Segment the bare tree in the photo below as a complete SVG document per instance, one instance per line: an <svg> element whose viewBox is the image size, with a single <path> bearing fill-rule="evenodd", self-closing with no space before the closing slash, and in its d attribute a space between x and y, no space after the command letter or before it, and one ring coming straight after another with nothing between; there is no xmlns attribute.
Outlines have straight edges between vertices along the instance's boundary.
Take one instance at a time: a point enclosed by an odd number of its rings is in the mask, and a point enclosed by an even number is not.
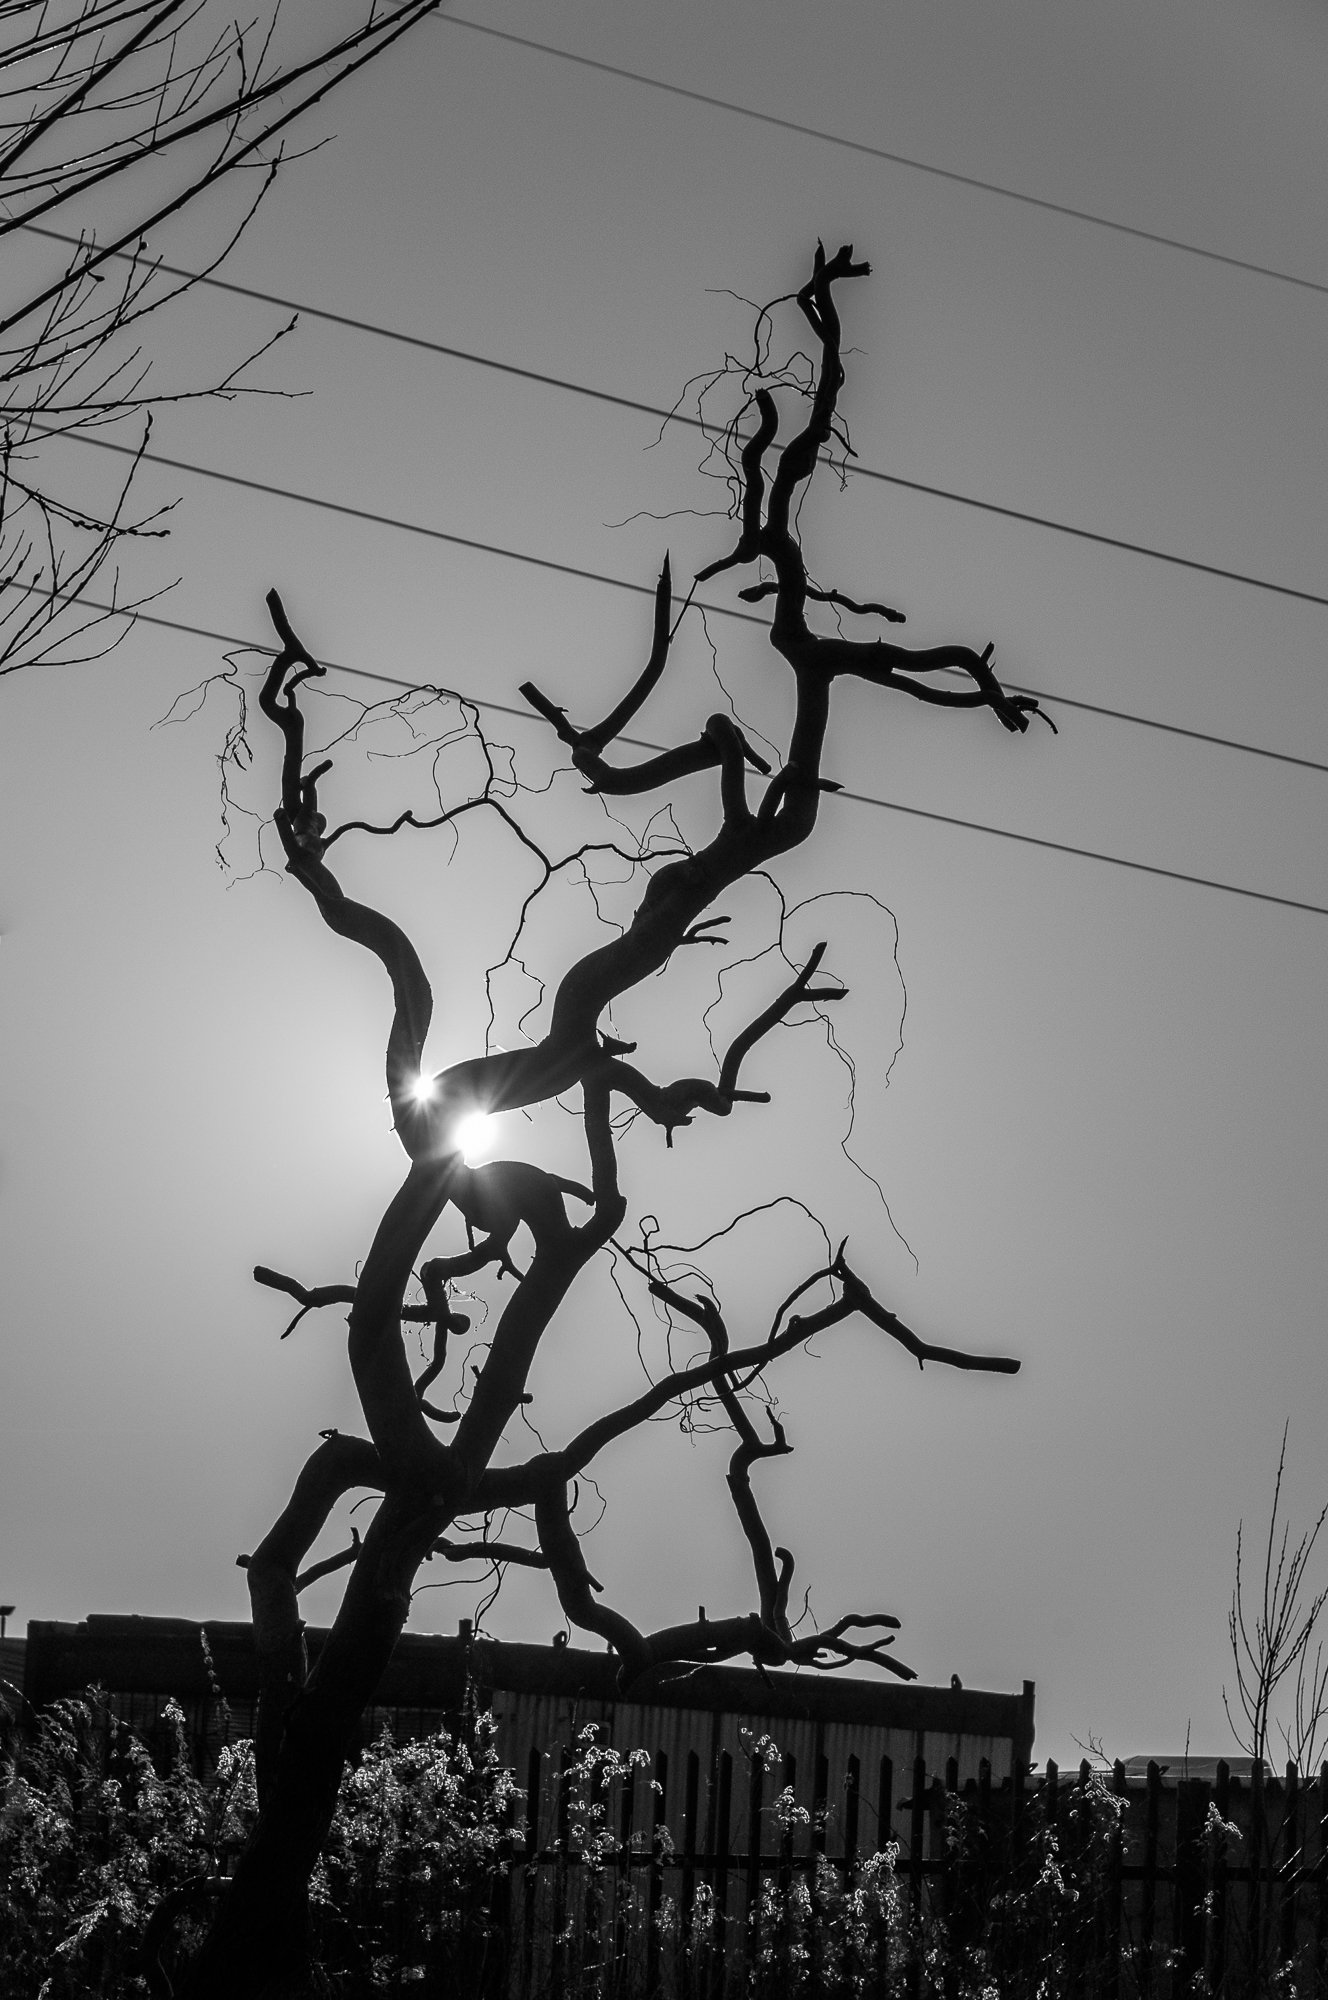
<svg viewBox="0 0 1328 2000"><path fill-rule="evenodd" d="M281 788L274 821L288 871L330 930L376 957L393 987L385 1066L393 1123L409 1166L374 1233L356 1282L311 1285L261 1266L255 1277L311 1308L348 1306L348 1358L367 1434L327 1433L297 1477L288 1506L245 1563L262 1681L257 1747L261 1818L195 1966L188 1992L199 2000L299 1981L308 1886L357 1730L407 1618L419 1566L434 1557L545 1569L568 1621L609 1644L624 1688L640 1688L684 1666L745 1656L763 1666L875 1666L912 1678L891 1650L898 1619L885 1611L848 1612L819 1630L790 1615L794 1555L771 1541L752 1480L755 1467L792 1449L767 1385L782 1360L833 1329L865 1320L921 1363L1013 1374L1018 1362L930 1343L901 1322L833 1241L771 1312L744 1300L735 1326L699 1263L671 1261L645 1218L630 1228L618 1157L625 1124L645 1120L666 1134L768 1100L743 1080L760 1044L793 1015L843 998L813 949L732 1037L709 1075L660 1080L603 1024L612 1007L690 946L713 944L726 920L716 901L811 838L825 790L822 759L834 683L845 676L951 709L985 710L1018 735L1038 705L1001 687L986 650L954 645L912 652L881 639L814 632L809 611L898 616L811 583L796 521L819 458L842 440L836 408L844 378L836 288L869 272L847 246L828 258L820 247L795 305L813 341L807 369L771 367L760 322L742 413L717 440L735 491L736 540L700 577L756 568L746 600L774 600L768 638L791 673L796 704L785 750L773 768L730 715L711 715L695 740L626 764L613 751L666 670L676 626L668 561L658 582L652 651L644 668L600 722L581 727L533 683L521 691L556 732L589 793L620 801L657 794L708 771L717 774L719 829L694 851L676 840L607 843L645 882L622 929L568 964L548 991L542 1034L428 1073L432 989L414 945L392 918L348 896L327 858L345 837L448 826L479 809L501 817L544 883L588 856L592 843L554 858L529 837L515 813L509 767L484 745L482 784L450 802L438 777L439 811L329 827L323 808L333 760L306 756L306 700L322 673L274 591L268 600L279 643L261 691L261 710L281 739ZM573 1518L575 1488L610 1445L667 1411L732 1433L728 1486L753 1567L752 1601L734 1612L644 1631L617 1609L590 1570ZM577 1434L521 1457L517 1431L539 1347L597 1258L661 1314L671 1343L639 1393L597 1413ZM460 1128L470 1115L544 1105L571 1094L584 1149L583 1179L564 1178L522 1159L466 1165ZM315 1668L308 1672L298 1601L302 1587L342 1565L350 1572L340 1610ZM510 1281L480 1363L460 1368L454 1343L470 1324L457 1302L464 1280ZM336 1504L353 1491L379 1496L370 1524L338 1555L305 1565ZM430 1238L451 1213L465 1225L467 1248L426 1256ZM426 1329L428 1363L413 1375L402 1324ZM801 421L781 446L781 403L801 401ZM518 893L522 922L536 892Z"/></svg>
<svg viewBox="0 0 1328 2000"><path fill-rule="evenodd" d="M440 0L364 1L282 12L281 0L264 0L247 24L217 12L210 0L0 0L0 238L6 240L6 288L0 299L0 673L97 655L127 628L84 601L95 578L109 572L109 603L123 612L144 599L123 593L115 558L122 542L165 534L161 512L140 513L130 495L139 461L103 497L66 448L73 436L110 427L144 451L155 406L201 395L234 395L255 352L211 382L161 390L150 379L142 342L145 321L159 314L196 281L165 273L150 247L150 233L184 210L196 213L202 240L212 244L199 275L210 273L233 246L282 164L291 128L303 114L438 7Z"/></svg>
<svg viewBox="0 0 1328 2000"><path fill-rule="evenodd" d="M1235 1671L1236 1714L1223 1687L1223 1701L1232 1730L1244 1752L1266 1762L1271 1728L1275 1723L1287 1756L1307 1773L1324 1750L1324 1730L1328 1715L1328 1664L1324 1663L1322 1641L1310 1651L1328 1595L1327 1587L1306 1600L1306 1583L1313 1553L1328 1515L1326 1505L1310 1528L1291 1546L1289 1524L1280 1517L1288 1427L1284 1428L1263 1555L1262 1580L1253 1603L1247 1603L1242 1521L1238 1526L1234 1588L1228 1618L1228 1635ZM1290 1708L1285 1720L1278 1719L1279 1692L1294 1669Z"/></svg>

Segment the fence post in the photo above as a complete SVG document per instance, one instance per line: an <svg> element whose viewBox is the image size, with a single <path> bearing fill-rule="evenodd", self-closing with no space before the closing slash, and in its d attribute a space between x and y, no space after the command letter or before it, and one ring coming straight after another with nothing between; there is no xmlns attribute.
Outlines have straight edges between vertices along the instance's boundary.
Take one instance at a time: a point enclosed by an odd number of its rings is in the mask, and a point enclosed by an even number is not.
<svg viewBox="0 0 1328 2000"><path fill-rule="evenodd" d="M601 1859L590 1867L583 1852L578 1857L580 1864L580 1901L582 1916L581 1983L583 1988L588 1984L597 1991L602 1975L604 1944L604 1890L606 1870ZM607 1764L601 1763L595 1767L591 1782L595 1795L593 1805L598 1823L606 1826L609 1822L610 1779ZM585 1802L588 1812L592 1810L592 1799L588 1795ZM603 1742L602 1725L598 1741Z"/></svg>
<svg viewBox="0 0 1328 2000"><path fill-rule="evenodd" d="M909 1882L910 1894L910 1910L914 1932L908 1970L908 1988L911 2000L915 2000L919 1992L923 1962L922 1903L923 1852L928 1790L924 1757L919 1755L914 1758L910 1822Z"/></svg>
<svg viewBox="0 0 1328 2000"><path fill-rule="evenodd" d="M759 1959L760 1899L763 1794L765 1767L762 1755L753 1747L750 1756L748 1795L748 1845L746 1879L745 1942L747 1969L754 1968Z"/></svg>
<svg viewBox="0 0 1328 2000"><path fill-rule="evenodd" d="M1108 1896L1106 1956L1103 1984L1104 2000L1118 2000L1122 1952L1123 1908L1124 1828L1129 1803L1123 1803L1114 1810L1114 1821L1108 1842ZM1123 1763L1117 1758L1112 1767L1111 1789L1113 1797L1121 1802L1128 1802L1128 1784Z"/></svg>
<svg viewBox="0 0 1328 2000"><path fill-rule="evenodd" d="M827 1846L827 1834L829 1777L828 1760L823 1752L816 1758L810 1846L813 1857L825 1855Z"/></svg>
<svg viewBox="0 0 1328 2000"><path fill-rule="evenodd" d="M793 1849L792 1817L786 1822L781 1839L780 1864L778 1880L781 1898L786 1906L792 1879ZM782 1794L789 1798L795 1797L796 1777L796 1757L791 1753L784 1754L782 1772Z"/></svg>
<svg viewBox="0 0 1328 2000"><path fill-rule="evenodd" d="M1229 1890L1226 1833L1216 1829L1211 1842L1211 1901L1210 1950L1208 1958L1210 1986L1214 1993L1222 1994L1227 1972L1227 1937ZM1217 1764L1214 1803L1218 1817L1225 1823L1230 1820L1230 1770L1226 1761L1222 1760Z"/></svg>
<svg viewBox="0 0 1328 2000"><path fill-rule="evenodd" d="M1007 1864L1011 1880L1015 1878L1025 1832L1025 1817L1027 1809L1027 1771L1023 1762L1014 1762L1011 1773L1011 1808Z"/></svg>
<svg viewBox="0 0 1328 2000"><path fill-rule="evenodd" d="M842 1849L842 1878L845 1895L852 1893L856 1878L861 1782L861 1761L855 1753L849 1753L846 1762L844 1781L844 1825ZM843 1972L850 1991L859 1990L868 1976L867 1964L854 1941L860 1934L856 1925L849 1925L847 1933L849 1941L843 1962Z"/></svg>
<svg viewBox="0 0 1328 2000"><path fill-rule="evenodd" d="M1066 2000L1081 2000L1086 1963L1093 1943L1094 1912L1085 1908L1081 1889L1079 1899L1068 1914L1066 1977ZM1078 1792L1079 1811L1071 1809L1068 1820L1066 1857L1082 1880L1085 1863L1090 1860L1091 1821L1087 1793L1091 1773L1087 1758L1081 1758L1078 1774L1071 1789ZM1074 1844L1074 1853L1067 1851L1070 1837Z"/></svg>
<svg viewBox="0 0 1328 2000"><path fill-rule="evenodd" d="M960 1815L961 1910L965 1949L986 1944L987 1916L990 1895L989 1862L991 1843L991 1786L988 1760L980 1758L977 1778L970 1777L964 1782L960 1795L962 1809Z"/></svg>
<svg viewBox="0 0 1328 2000"><path fill-rule="evenodd" d="M504 2000L510 1989L517 1930L518 1857L528 1843L519 1830L521 1815L521 1795L514 1789L509 1796L505 1816L506 1823L484 1907L483 1932L478 1944L478 1993L486 2000ZM437 1957L438 1938L435 1934L433 1956Z"/></svg>
<svg viewBox="0 0 1328 2000"><path fill-rule="evenodd" d="M992 1776L990 1760L984 1757L979 1760L977 1791L977 1838L974 1851L975 1864L972 1881L972 1894L985 1915L991 1888L993 1837Z"/></svg>
<svg viewBox="0 0 1328 2000"><path fill-rule="evenodd" d="M564 1989L566 1948L565 1935L568 1924L568 1869L569 1797L568 1776L569 1746L565 1743L560 1750L555 1803L553 1929L550 1971L550 1992L554 2000L560 2000Z"/></svg>
<svg viewBox="0 0 1328 2000"><path fill-rule="evenodd" d="M957 1991L957 1968L955 1964L961 1884L958 1836L959 1789L958 1760L952 1756L946 1761L943 1787L936 1802L940 1809L933 1823L933 1840L939 1833L940 1855L939 1905L943 1928L946 1997L951 2000Z"/></svg>
<svg viewBox="0 0 1328 2000"><path fill-rule="evenodd" d="M890 1756L884 1754L880 1760L878 1777L877 1828L877 1849L882 1852L892 1839L893 1819L893 1762Z"/></svg>
<svg viewBox="0 0 1328 2000"><path fill-rule="evenodd" d="M1078 1797L1078 1810L1070 1812L1067 1833L1073 1840L1074 1852L1070 1857L1081 1884L1077 1901L1072 1905L1067 1942L1067 2000L1080 2000L1087 1968L1092 1956L1101 1919L1100 1908L1084 1896L1083 1888L1092 1860L1092 1815L1088 1794L1092 1770L1087 1759L1083 1757L1071 1789Z"/></svg>
<svg viewBox="0 0 1328 2000"><path fill-rule="evenodd" d="M723 1991L729 1939L728 1908L733 1762L731 1752L723 1751L719 1760L717 1815L715 1830L713 1896L713 1932L711 1942L710 1989L716 2000Z"/></svg>
<svg viewBox="0 0 1328 2000"><path fill-rule="evenodd" d="M1182 1778L1177 1787L1173 1917L1173 1944L1179 1949L1179 1970L1173 1975L1172 1990L1177 2000L1190 1995L1196 1975L1201 1973L1205 1956L1204 1876L1202 1834L1208 1788L1203 1780Z"/></svg>
<svg viewBox="0 0 1328 2000"><path fill-rule="evenodd" d="M1012 1761L1009 1783L1010 1793L1008 1824L1002 1845L1005 1877L1011 1892L1000 1899L1000 1915L992 1943L998 1967L1004 1964L1012 1922L1012 1904L1020 1888L1028 1832L1027 1819L1029 1804L1027 1763L1016 1755ZM1004 1781L1001 1788L1003 1797L1005 1788Z"/></svg>
<svg viewBox="0 0 1328 2000"><path fill-rule="evenodd" d="M852 1887L856 1869L861 1779L860 1760L856 1754L850 1754L847 1760L845 1779L845 1809L843 1855L843 1869L846 1887Z"/></svg>
<svg viewBox="0 0 1328 2000"><path fill-rule="evenodd" d="M883 1853L891 1843L893 1828L893 1759L887 1754L883 1754L880 1760L878 1773L876 1850ZM889 1941L877 1922L873 1924L873 1968L883 1987L885 1977L883 1961Z"/></svg>
<svg viewBox="0 0 1328 2000"><path fill-rule="evenodd" d="M680 1935L684 1950L690 1955L693 1939L699 1783L699 1754L693 1750L688 1752L686 1766L680 1923Z"/></svg>
<svg viewBox="0 0 1328 2000"><path fill-rule="evenodd" d="M1060 1773L1057 1761L1049 1758L1046 1763L1044 1783L1042 1792L1043 1822L1049 1846L1059 1855L1062 1836L1061 1820ZM1048 1920L1047 1955L1052 1958L1055 1949L1057 1918L1053 1913Z"/></svg>
<svg viewBox="0 0 1328 2000"><path fill-rule="evenodd" d="M651 1854L649 1873L647 1951L647 1994L653 1998L659 1990L660 1956L660 1917L663 1882L663 1857L662 1846L665 1824L669 1762L667 1753L661 1749L656 1759L656 1790L653 1795Z"/></svg>
<svg viewBox="0 0 1328 2000"><path fill-rule="evenodd" d="M1147 2000L1153 1990L1157 1871L1161 1782L1160 1769L1156 1762L1149 1760L1146 1775L1145 1829L1141 1894L1139 1983L1141 1995Z"/></svg>
<svg viewBox="0 0 1328 2000"><path fill-rule="evenodd" d="M533 1959L536 1923L536 1907L539 1879L539 1817L543 1775L541 1753L537 1747L531 1747L527 1763L526 1827L525 1862L522 1886L523 1930L522 1935L522 1957L525 1993L533 1991Z"/></svg>
<svg viewBox="0 0 1328 2000"><path fill-rule="evenodd" d="M828 1795L828 1760L823 1752L818 1752L815 1759L813 1795L808 1861L809 1956L808 1966L812 1992L819 1992L822 1984L821 1973L822 1914L819 1873L827 1845Z"/></svg>
<svg viewBox="0 0 1328 2000"><path fill-rule="evenodd" d="M909 1874L910 1878L910 1904L915 1920L921 1922L922 1883L924 1868L924 1844L928 1799L928 1787L925 1762L921 1755L914 1758L912 1794L911 1800Z"/></svg>
<svg viewBox="0 0 1328 2000"><path fill-rule="evenodd" d="M792 1927L791 1895L793 1871L793 1821L788 1818L781 1836L778 1878L778 1894L777 1939L782 1961L787 1963ZM782 1772L783 1782L782 1791L791 1797L795 1794L796 1776L796 1757L791 1753L785 1753Z"/></svg>
<svg viewBox="0 0 1328 2000"><path fill-rule="evenodd" d="M1282 1828L1283 1840L1283 1860L1279 1875L1281 1890L1279 1953L1279 1969L1285 1969L1294 1961L1296 1949L1297 1905L1297 1889L1301 1858L1299 1772L1295 1763L1289 1761L1286 1768L1286 1797Z"/></svg>
<svg viewBox="0 0 1328 2000"><path fill-rule="evenodd" d="M1318 1783L1318 1843L1315 1868L1316 1898L1315 1927L1314 1991L1315 2000L1324 2000L1328 1993L1328 1966L1325 1948L1328 1943L1328 1762L1321 1766Z"/></svg>
<svg viewBox="0 0 1328 2000"><path fill-rule="evenodd" d="M629 1989L629 1974L632 1840L634 1830L637 1765L629 1760L621 1780L616 1896L615 1903L613 1989L616 1994L625 1994Z"/></svg>
<svg viewBox="0 0 1328 2000"><path fill-rule="evenodd" d="M1250 1801L1249 1880L1247 1904L1247 1930L1251 1980L1256 1986L1261 1976L1263 1961L1263 1875L1266 1841L1264 1771L1262 1760L1252 1760L1250 1775Z"/></svg>

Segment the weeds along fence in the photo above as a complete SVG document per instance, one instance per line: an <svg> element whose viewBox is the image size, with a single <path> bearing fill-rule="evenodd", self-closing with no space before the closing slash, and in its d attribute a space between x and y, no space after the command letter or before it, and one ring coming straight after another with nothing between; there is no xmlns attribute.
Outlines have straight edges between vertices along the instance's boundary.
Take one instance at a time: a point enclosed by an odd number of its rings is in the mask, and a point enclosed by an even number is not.
<svg viewBox="0 0 1328 2000"><path fill-rule="evenodd" d="M1197 2000L1328 2000L1328 1766L1316 1780L1249 1769L1031 1770L1033 1694L890 1686L711 1668L640 1703L619 1697L611 1660L570 1649L500 1646L462 1636L404 1641L369 1728L391 1727L401 1751L369 1750L353 1775L323 1911L329 1962L377 1967L364 1992L464 1993L497 2000L743 2000L844 1994L858 2000ZM158 1746L163 1695L179 1693L178 1725L206 1793L225 1745L251 1733L252 1635L243 1627L185 1622L105 1618L77 1627L30 1627L24 1670L29 1715L99 1680L104 1713ZM184 1861L225 1874L244 1835L241 1814L230 1833ZM82 1804L70 1820L70 1840L102 1840Z"/></svg>
<svg viewBox="0 0 1328 2000"><path fill-rule="evenodd" d="M484 1993L507 2000L552 2000L803 1995L942 1996L952 2000L1017 2000L1024 1995L1086 2000L1258 2000L1328 1995L1328 1767L1307 1786L1291 1766L1283 1779L1235 1776L1221 1763L1214 1777L1167 1780L1156 1763L1134 1778L1123 1769L1015 1773L994 1785L989 1764L962 1785L955 1759L937 1774L919 1757L900 1771L888 1756L868 1771L852 1753L837 1771L823 1755L812 1775L810 1807L796 1762L765 1737L707 1771L695 1750L675 1765L667 1751L623 1755L597 1742L593 1726L551 1755L531 1753L510 1838L510 1870L491 1884ZM871 1836L903 1819L905 1834L879 1849Z"/></svg>

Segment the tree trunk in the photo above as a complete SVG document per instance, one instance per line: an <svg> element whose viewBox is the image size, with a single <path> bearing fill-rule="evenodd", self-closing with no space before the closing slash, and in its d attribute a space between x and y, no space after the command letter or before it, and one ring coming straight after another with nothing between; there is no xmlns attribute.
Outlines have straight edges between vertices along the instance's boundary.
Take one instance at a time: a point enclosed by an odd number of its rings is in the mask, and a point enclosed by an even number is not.
<svg viewBox="0 0 1328 2000"><path fill-rule="evenodd" d="M258 1827L240 1859L230 1887L182 1991L181 2000L300 2000L311 1989L311 1936L308 1885L334 1817L342 1774L357 1745L362 1713L370 1706L410 1612L410 1582L426 1551L445 1528L451 1511L444 1503L409 1495L388 1495L372 1523L334 1627L307 1684L290 1708L269 1796L265 1799Z"/></svg>

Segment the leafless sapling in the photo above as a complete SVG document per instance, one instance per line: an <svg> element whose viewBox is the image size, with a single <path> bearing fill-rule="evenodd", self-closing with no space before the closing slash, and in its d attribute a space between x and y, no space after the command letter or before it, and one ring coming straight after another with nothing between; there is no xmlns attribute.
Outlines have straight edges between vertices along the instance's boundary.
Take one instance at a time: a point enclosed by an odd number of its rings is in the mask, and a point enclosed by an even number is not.
<svg viewBox="0 0 1328 2000"><path fill-rule="evenodd" d="M1247 1590L1243 1522L1238 1525L1233 1593L1228 1615L1228 1636L1235 1673L1235 1710L1224 1687L1223 1700L1232 1730L1244 1752L1261 1762L1267 1759L1271 1729L1276 1726L1286 1754L1308 1776L1325 1747L1324 1731L1328 1716L1328 1664L1324 1663L1322 1643L1314 1643L1328 1588L1306 1594L1312 1556L1328 1515L1328 1505L1292 1546L1289 1524L1281 1515L1288 1427L1284 1427L1257 1593L1251 1601ZM1282 1687L1294 1670L1290 1709L1278 1718Z"/></svg>

